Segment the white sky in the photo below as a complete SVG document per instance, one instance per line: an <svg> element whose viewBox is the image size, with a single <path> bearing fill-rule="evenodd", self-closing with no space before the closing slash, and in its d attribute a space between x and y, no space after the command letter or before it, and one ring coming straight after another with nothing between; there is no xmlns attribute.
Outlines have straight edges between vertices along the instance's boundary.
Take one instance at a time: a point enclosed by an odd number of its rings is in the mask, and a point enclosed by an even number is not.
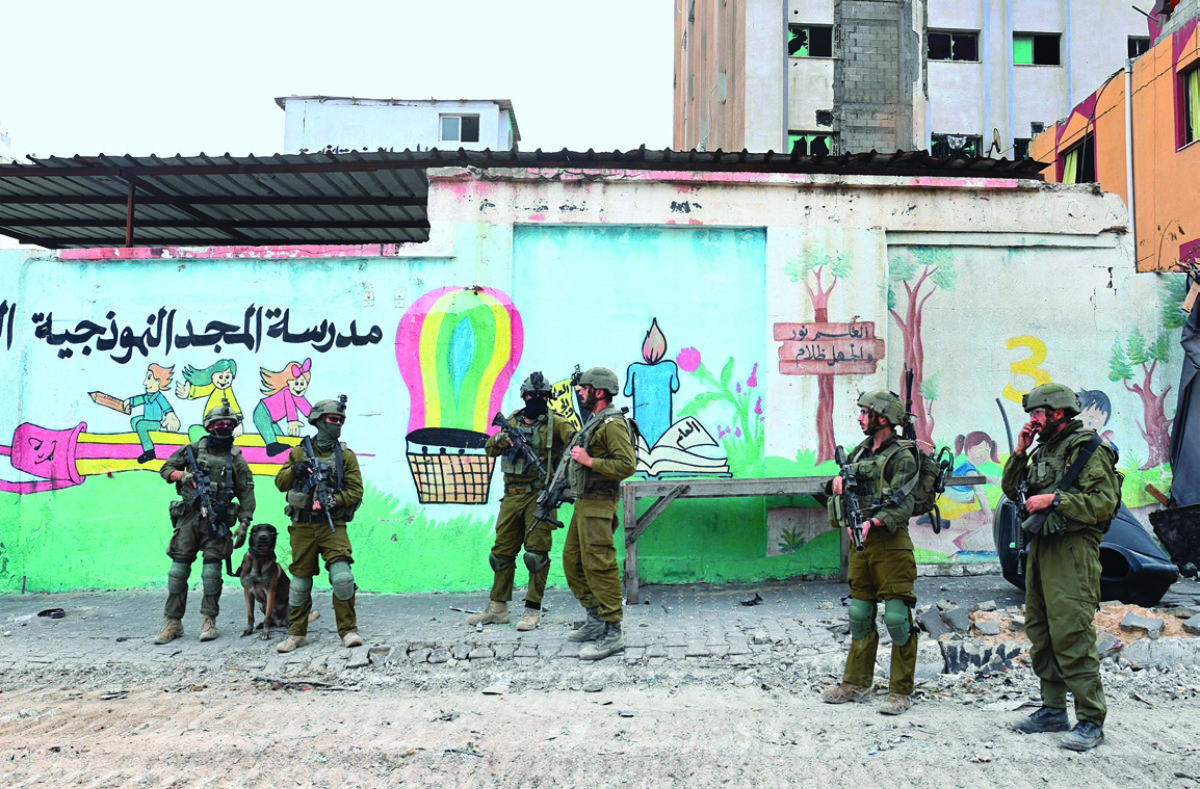
<svg viewBox="0 0 1200 789"><path fill-rule="evenodd" d="M11 157L110 154L270 154L283 150L284 114L273 99L288 95L331 95L367 98L512 99L520 129L522 150L668 148L672 142L673 0L326 0L10 0L0 5L0 131L9 133Z"/></svg>

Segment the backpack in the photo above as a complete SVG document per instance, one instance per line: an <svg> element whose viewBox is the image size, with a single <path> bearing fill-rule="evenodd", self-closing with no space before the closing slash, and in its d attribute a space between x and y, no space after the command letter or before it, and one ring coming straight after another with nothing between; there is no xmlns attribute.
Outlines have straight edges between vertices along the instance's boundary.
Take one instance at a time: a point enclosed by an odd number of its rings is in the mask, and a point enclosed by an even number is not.
<svg viewBox="0 0 1200 789"><path fill-rule="evenodd" d="M946 488L946 481L952 466L952 454L949 447L942 447L935 455L924 451L916 440L906 439L899 439L895 448L890 451L884 461L884 466L896 451L905 450L914 452L917 458L919 467L917 473L898 490L893 492L891 496L892 503L899 504L911 495L914 499L913 517L929 514L937 509L937 500ZM932 521L940 528L940 511Z"/></svg>

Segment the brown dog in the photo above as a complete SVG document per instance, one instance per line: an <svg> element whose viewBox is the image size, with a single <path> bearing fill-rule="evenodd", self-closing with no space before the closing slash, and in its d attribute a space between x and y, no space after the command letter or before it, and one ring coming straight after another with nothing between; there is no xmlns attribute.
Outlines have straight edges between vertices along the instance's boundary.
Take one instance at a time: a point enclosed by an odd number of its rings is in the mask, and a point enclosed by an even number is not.
<svg viewBox="0 0 1200 789"><path fill-rule="evenodd" d="M258 602L264 614L264 620L259 626L263 631L262 638L269 639L271 626L288 627L290 580L283 567L277 560L275 550L278 534L277 530L272 524L260 523L254 525L249 532L249 546L237 573L241 580L247 607L248 624L241 636L251 635L255 629L255 602Z"/></svg>

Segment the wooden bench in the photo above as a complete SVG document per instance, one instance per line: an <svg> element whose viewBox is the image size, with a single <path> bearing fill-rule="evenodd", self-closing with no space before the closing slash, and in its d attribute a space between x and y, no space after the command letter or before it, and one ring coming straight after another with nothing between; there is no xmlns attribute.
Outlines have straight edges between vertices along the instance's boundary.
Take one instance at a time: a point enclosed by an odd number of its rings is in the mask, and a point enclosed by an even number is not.
<svg viewBox="0 0 1200 789"><path fill-rule="evenodd" d="M628 480L622 483L622 500L626 550L624 562L625 602L629 604L639 604L639 587L637 540L672 502L680 498L706 498L823 495L831 476L763 478L704 478L661 480ZM973 475L964 477L948 477L946 486L978 485L986 482L985 476ZM641 499L657 497L657 501L639 518L637 514L637 502ZM843 534L843 557L847 539Z"/></svg>

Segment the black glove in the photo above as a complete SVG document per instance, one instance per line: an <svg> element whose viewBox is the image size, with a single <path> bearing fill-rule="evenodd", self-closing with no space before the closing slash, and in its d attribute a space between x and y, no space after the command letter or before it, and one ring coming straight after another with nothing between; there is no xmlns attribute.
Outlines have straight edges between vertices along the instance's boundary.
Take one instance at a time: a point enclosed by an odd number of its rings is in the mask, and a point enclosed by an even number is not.
<svg viewBox="0 0 1200 789"><path fill-rule="evenodd" d="M292 466L293 472L296 477L300 479L305 479L311 475L313 471L313 464L311 460L306 459L296 463Z"/></svg>

